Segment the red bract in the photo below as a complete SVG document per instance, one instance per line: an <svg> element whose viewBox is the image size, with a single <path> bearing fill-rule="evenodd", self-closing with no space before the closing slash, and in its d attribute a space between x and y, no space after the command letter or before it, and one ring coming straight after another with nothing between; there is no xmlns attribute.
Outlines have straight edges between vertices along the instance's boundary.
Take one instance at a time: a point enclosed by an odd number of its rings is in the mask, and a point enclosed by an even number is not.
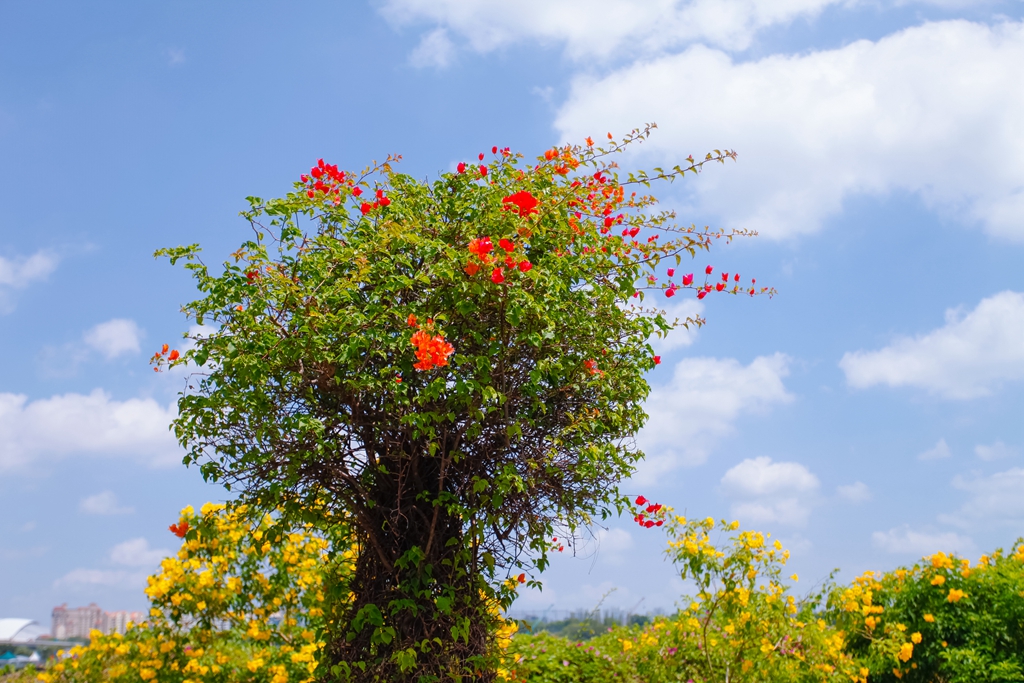
<svg viewBox="0 0 1024 683"><path fill-rule="evenodd" d="M675 288L673 287L668 287L665 292L665 296L670 298L675 295Z"/></svg>
<svg viewBox="0 0 1024 683"><path fill-rule="evenodd" d="M491 151L493 152L491 153L497 153L498 149L496 146L493 146Z"/></svg>
<svg viewBox="0 0 1024 683"><path fill-rule="evenodd" d="M166 354L167 353L169 348L168 344L163 344L161 350L160 355Z"/></svg>
<svg viewBox="0 0 1024 683"><path fill-rule="evenodd" d="M177 524L173 524L169 526L169 530L175 535L179 538L184 538L190 528L188 522L183 521Z"/></svg>
<svg viewBox="0 0 1024 683"><path fill-rule="evenodd" d="M585 368L589 371L590 374L594 374L598 373L597 365L596 361L592 359L587 359L584 363Z"/></svg>
<svg viewBox="0 0 1024 683"><path fill-rule="evenodd" d="M526 577L525 573L521 573L517 578L518 583L522 584L526 582Z"/></svg>
<svg viewBox="0 0 1024 683"><path fill-rule="evenodd" d="M411 327L416 327L417 325L417 318L414 314L410 314L407 319L407 324Z"/></svg>
<svg viewBox="0 0 1024 683"><path fill-rule="evenodd" d="M668 278L669 277L673 277L675 272L674 268L669 268L667 271Z"/></svg>
<svg viewBox="0 0 1024 683"><path fill-rule="evenodd" d="M697 294L697 298L700 299L706 298L705 297L707 293L705 290L700 290Z"/></svg>
<svg viewBox="0 0 1024 683"><path fill-rule="evenodd" d="M484 153L480 153L478 156L478 159L482 161L485 157Z"/></svg>
<svg viewBox="0 0 1024 683"><path fill-rule="evenodd" d="M715 287L716 291L723 291L725 288L725 283L719 282Z"/></svg>
<svg viewBox="0 0 1024 683"><path fill-rule="evenodd" d="M639 506L646 504L648 502L646 498L644 496L640 495L635 500L635 504Z"/></svg>
<svg viewBox="0 0 1024 683"><path fill-rule="evenodd" d="M523 260L517 265L520 271L525 273L532 269L532 265L528 260Z"/></svg>
<svg viewBox="0 0 1024 683"><path fill-rule="evenodd" d="M496 268L492 271L491 280L496 284L500 284L504 282L505 278L503 272L501 268Z"/></svg>
<svg viewBox="0 0 1024 683"><path fill-rule="evenodd" d="M446 366L449 358L454 352L454 347L444 339L443 335L436 335L432 336L427 332L421 329L414 333L410 339L410 343L417 348L416 355L418 362L413 367L418 370L425 371L433 368Z"/></svg>
<svg viewBox="0 0 1024 683"><path fill-rule="evenodd" d="M373 205L365 202L361 204L360 209L364 215L369 213L373 209Z"/></svg>
<svg viewBox="0 0 1024 683"><path fill-rule="evenodd" d="M529 191L519 191L502 199L503 204L511 204L519 208L518 212L521 217L525 217L536 211L539 202Z"/></svg>
<svg viewBox="0 0 1024 683"><path fill-rule="evenodd" d="M660 365L661 361L661 356L656 354L653 358L655 365Z"/></svg>
<svg viewBox="0 0 1024 683"><path fill-rule="evenodd" d="M479 271L480 267L477 263L469 262L464 269L470 276L473 276Z"/></svg>
<svg viewBox="0 0 1024 683"><path fill-rule="evenodd" d="M713 267L710 265L708 265L705 270L706 275L710 275L713 271Z"/></svg>
<svg viewBox="0 0 1024 683"><path fill-rule="evenodd" d="M729 278L729 273L725 272L721 273L722 279L723 282L727 282Z"/></svg>
<svg viewBox="0 0 1024 683"><path fill-rule="evenodd" d="M457 172L461 174L466 172L466 164L462 162L459 162L457 166Z"/></svg>
<svg viewBox="0 0 1024 683"><path fill-rule="evenodd" d="M507 252L511 252L515 250L515 246L513 242L507 239L503 239L499 240L499 246Z"/></svg>
<svg viewBox="0 0 1024 683"><path fill-rule="evenodd" d="M471 240L469 244L468 249L470 252L480 258L482 258L493 250L493 245L489 237L483 237Z"/></svg>
<svg viewBox="0 0 1024 683"><path fill-rule="evenodd" d="M734 277L734 281L737 282L740 280L740 275L738 274L737 273Z"/></svg>
<svg viewBox="0 0 1024 683"><path fill-rule="evenodd" d="M655 522L650 520L648 520L643 524L645 528L650 528L654 526L655 526Z"/></svg>
<svg viewBox="0 0 1024 683"><path fill-rule="evenodd" d="M692 284L693 280L693 273L685 275L684 276L682 281L684 286L688 286Z"/></svg>
<svg viewBox="0 0 1024 683"><path fill-rule="evenodd" d="M172 350L168 356L168 360L170 361L174 361L178 359L179 357L179 352L176 350Z"/></svg>
<svg viewBox="0 0 1024 683"><path fill-rule="evenodd" d="M479 166L479 171L482 176L486 176L488 170L486 166L482 165Z"/></svg>
<svg viewBox="0 0 1024 683"><path fill-rule="evenodd" d="M358 187L354 187L352 191L352 195L355 197L359 197L362 193L362 189Z"/></svg>

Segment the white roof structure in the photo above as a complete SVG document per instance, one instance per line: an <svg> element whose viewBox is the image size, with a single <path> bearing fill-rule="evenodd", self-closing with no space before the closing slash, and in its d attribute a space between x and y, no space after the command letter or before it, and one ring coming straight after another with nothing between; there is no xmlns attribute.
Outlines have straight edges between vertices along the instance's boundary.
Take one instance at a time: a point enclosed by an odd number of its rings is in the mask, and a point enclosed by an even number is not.
<svg viewBox="0 0 1024 683"><path fill-rule="evenodd" d="M30 643L36 641L40 636L49 635L47 630L34 620L19 618L0 618L0 641L6 642L25 643Z"/></svg>

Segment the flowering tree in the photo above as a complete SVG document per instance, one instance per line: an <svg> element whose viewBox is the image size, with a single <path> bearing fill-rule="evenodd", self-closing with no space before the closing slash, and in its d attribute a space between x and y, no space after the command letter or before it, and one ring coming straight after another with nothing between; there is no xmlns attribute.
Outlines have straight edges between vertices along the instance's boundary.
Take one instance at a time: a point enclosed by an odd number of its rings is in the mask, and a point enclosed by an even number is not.
<svg viewBox="0 0 1024 683"><path fill-rule="evenodd" d="M543 570L553 549L562 550L576 531L626 503L615 487L642 456L630 439L644 423L645 374L659 362L648 341L677 324L643 303L646 294L763 293L734 275L675 273L683 258L734 234L675 226L672 213L650 212L655 198L642 193L652 180L672 180L735 156L727 150L670 170L620 176L610 155L646 138L651 127L601 148L593 143L549 150L532 165L504 148L428 183L394 171L395 157L355 175L320 160L282 199L251 198L244 214L255 233L217 273L201 262L197 245L161 251L173 261L185 260L204 296L184 308L205 330L179 358L157 353L158 365L188 364L195 369L179 401L176 434L206 478L225 483L253 510L277 510L286 518L322 525L345 518L357 549L353 578L328 593L327 670L340 679L378 681L494 674L495 603L508 607L515 583Z"/></svg>

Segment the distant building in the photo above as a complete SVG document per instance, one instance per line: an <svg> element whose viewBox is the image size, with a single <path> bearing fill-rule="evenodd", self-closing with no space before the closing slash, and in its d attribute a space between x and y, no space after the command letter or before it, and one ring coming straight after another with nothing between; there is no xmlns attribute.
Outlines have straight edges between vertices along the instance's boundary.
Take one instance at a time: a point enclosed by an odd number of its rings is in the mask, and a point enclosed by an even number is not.
<svg viewBox="0 0 1024 683"><path fill-rule="evenodd" d="M52 633L54 638L58 640L75 639L87 639L92 630L97 630L105 634L116 633L124 634L129 622L138 623L144 620L142 613L122 611L106 612L94 603L85 607L69 608L65 604L54 608L52 614Z"/></svg>

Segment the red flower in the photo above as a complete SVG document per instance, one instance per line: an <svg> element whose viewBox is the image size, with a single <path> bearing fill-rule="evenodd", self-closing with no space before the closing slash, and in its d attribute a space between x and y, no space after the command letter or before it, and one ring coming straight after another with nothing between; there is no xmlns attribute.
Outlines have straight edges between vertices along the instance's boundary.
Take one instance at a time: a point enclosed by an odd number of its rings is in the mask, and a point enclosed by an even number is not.
<svg viewBox="0 0 1024 683"><path fill-rule="evenodd" d="M482 176L486 176L487 174L487 167L483 165L479 165L479 171Z"/></svg>
<svg viewBox="0 0 1024 683"><path fill-rule="evenodd" d="M655 522L651 520L646 520L648 521L644 522L644 527L646 528L650 528L654 526Z"/></svg>
<svg viewBox="0 0 1024 683"><path fill-rule="evenodd" d="M417 348L416 355L418 362L413 367L418 370L424 371L429 370L436 366L441 367L448 365L448 359L454 352L454 347L444 339L442 335L433 336L421 329L414 333L410 339L410 343Z"/></svg>
<svg viewBox="0 0 1024 683"><path fill-rule="evenodd" d="M483 160L485 156L483 152L478 155L478 159L481 161Z"/></svg>
<svg viewBox="0 0 1024 683"><path fill-rule="evenodd" d="M706 275L710 275L713 271L713 267L710 265L708 265L705 270Z"/></svg>
<svg viewBox="0 0 1024 683"><path fill-rule="evenodd" d="M416 314L410 314L407 319L407 324L411 327L416 327L417 325L417 319L415 315Z"/></svg>
<svg viewBox="0 0 1024 683"><path fill-rule="evenodd" d="M670 287L666 289L665 294L666 297L670 298L675 295L675 289L674 287Z"/></svg>
<svg viewBox="0 0 1024 683"><path fill-rule="evenodd" d="M521 573L517 578L517 581L521 584L525 583L526 581L526 577L525 573Z"/></svg>
<svg viewBox="0 0 1024 683"><path fill-rule="evenodd" d="M684 286L688 286L692 284L694 275L692 273L683 276L683 280L682 281Z"/></svg>
<svg viewBox="0 0 1024 683"><path fill-rule="evenodd" d="M399 374L395 379L396 383L402 383L402 378Z"/></svg>
<svg viewBox="0 0 1024 683"><path fill-rule="evenodd" d="M598 372L597 365L596 361L592 359L587 359L584 363L585 368L589 371L590 374L597 374Z"/></svg>
<svg viewBox="0 0 1024 683"><path fill-rule="evenodd" d="M674 275L675 270L673 268L669 268L667 271L668 278L669 277L673 277Z"/></svg>
<svg viewBox="0 0 1024 683"><path fill-rule="evenodd" d="M480 266L475 263L471 262L466 265L464 269L470 276L474 276L479 270Z"/></svg>
<svg viewBox="0 0 1024 683"><path fill-rule="evenodd" d="M504 282L505 278L503 272L501 268L495 268L492 273L491 278L492 282L496 284L500 284Z"/></svg>
<svg viewBox="0 0 1024 683"><path fill-rule="evenodd" d="M724 272L722 274L722 280L723 282L727 282L729 278L729 273L725 272Z"/></svg>
<svg viewBox="0 0 1024 683"><path fill-rule="evenodd" d="M359 197L362 193L362 189L358 187L354 187L352 190L352 195L356 197Z"/></svg>
<svg viewBox="0 0 1024 683"><path fill-rule="evenodd" d="M313 178L317 178L318 179L322 176L322 172L320 168L314 166L311 170L310 174Z"/></svg>
<svg viewBox="0 0 1024 683"><path fill-rule="evenodd" d="M707 292L705 290L701 290L697 293L697 297L699 300L702 299L706 296Z"/></svg>
<svg viewBox="0 0 1024 683"><path fill-rule="evenodd" d="M482 259L486 254L490 253L493 248L493 245L489 237L485 237L480 238L476 238L470 241L468 249L471 253Z"/></svg>
<svg viewBox="0 0 1024 683"><path fill-rule="evenodd" d="M365 202L361 204L360 209L364 215L369 213L373 209L373 205Z"/></svg>
<svg viewBox="0 0 1024 683"><path fill-rule="evenodd" d="M737 273L734 277L734 281L738 282L740 279L740 275L738 274Z"/></svg>
<svg viewBox="0 0 1024 683"><path fill-rule="evenodd" d="M391 201L389 198L385 197L381 197L379 201L379 203L382 207L386 207L390 205Z"/></svg>
<svg viewBox="0 0 1024 683"><path fill-rule="evenodd" d="M491 151L493 152L491 153L497 153L498 149L496 146L493 146Z"/></svg>
<svg viewBox="0 0 1024 683"><path fill-rule="evenodd" d="M718 291L723 291L725 288L725 283L720 282L716 285L715 289Z"/></svg>
<svg viewBox="0 0 1024 683"><path fill-rule="evenodd" d="M499 240L499 245L504 251L511 252L515 250L515 246L513 242L507 239L503 239Z"/></svg>
<svg viewBox="0 0 1024 683"><path fill-rule="evenodd" d="M653 358L655 365L659 365L661 362L661 356L656 354Z"/></svg>
<svg viewBox="0 0 1024 683"><path fill-rule="evenodd" d="M655 526L661 527L664 523L664 521L663 520L659 520L655 522Z"/></svg>
<svg viewBox="0 0 1024 683"><path fill-rule="evenodd" d="M178 359L179 357L179 352L176 350L172 350L169 355L168 358L169 361L174 361Z"/></svg>
<svg viewBox="0 0 1024 683"><path fill-rule="evenodd" d="M169 348L168 344L163 344L162 347L160 356L161 355L166 354Z"/></svg>
<svg viewBox="0 0 1024 683"><path fill-rule="evenodd" d="M259 273L256 271L250 271L246 273L246 277L249 282L253 282L257 277L258 279Z"/></svg>
<svg viewBox="0 0 1024 683"><path fill-rule="evenodd" d="M532 264L527 260L522 260L518 265L519 270L524 273L532 269Z"/></svg>
<svg viewBox="0 0 1024 683"><path fill-rule="evenodd" d="M184 538L190 528L188 522L183 521L178 524L173 524L169 526L169 530L179 538Z"/></svg>
<svg viewBox="0 0 1024 683"><path fill-rule="evenodd" d="M635 504L639 506L643 505L647 503L647 499L643 496L641 495L636 498L635 503Z"/></svg>
<svg viewBox="0 0 1024 683"><path fill-rule="evenodd" d="M461 174L466 172L466 164L462 162L459 162L457 166L457 172Z"/></svg>
<svg viewBox="0 0 1024 683"><path fill-rule="evenodd" d="M520 216L525 217L536 211L539 202L529 191L520 191L503 198L503 204L511 204L518 207Z"/></svg>

